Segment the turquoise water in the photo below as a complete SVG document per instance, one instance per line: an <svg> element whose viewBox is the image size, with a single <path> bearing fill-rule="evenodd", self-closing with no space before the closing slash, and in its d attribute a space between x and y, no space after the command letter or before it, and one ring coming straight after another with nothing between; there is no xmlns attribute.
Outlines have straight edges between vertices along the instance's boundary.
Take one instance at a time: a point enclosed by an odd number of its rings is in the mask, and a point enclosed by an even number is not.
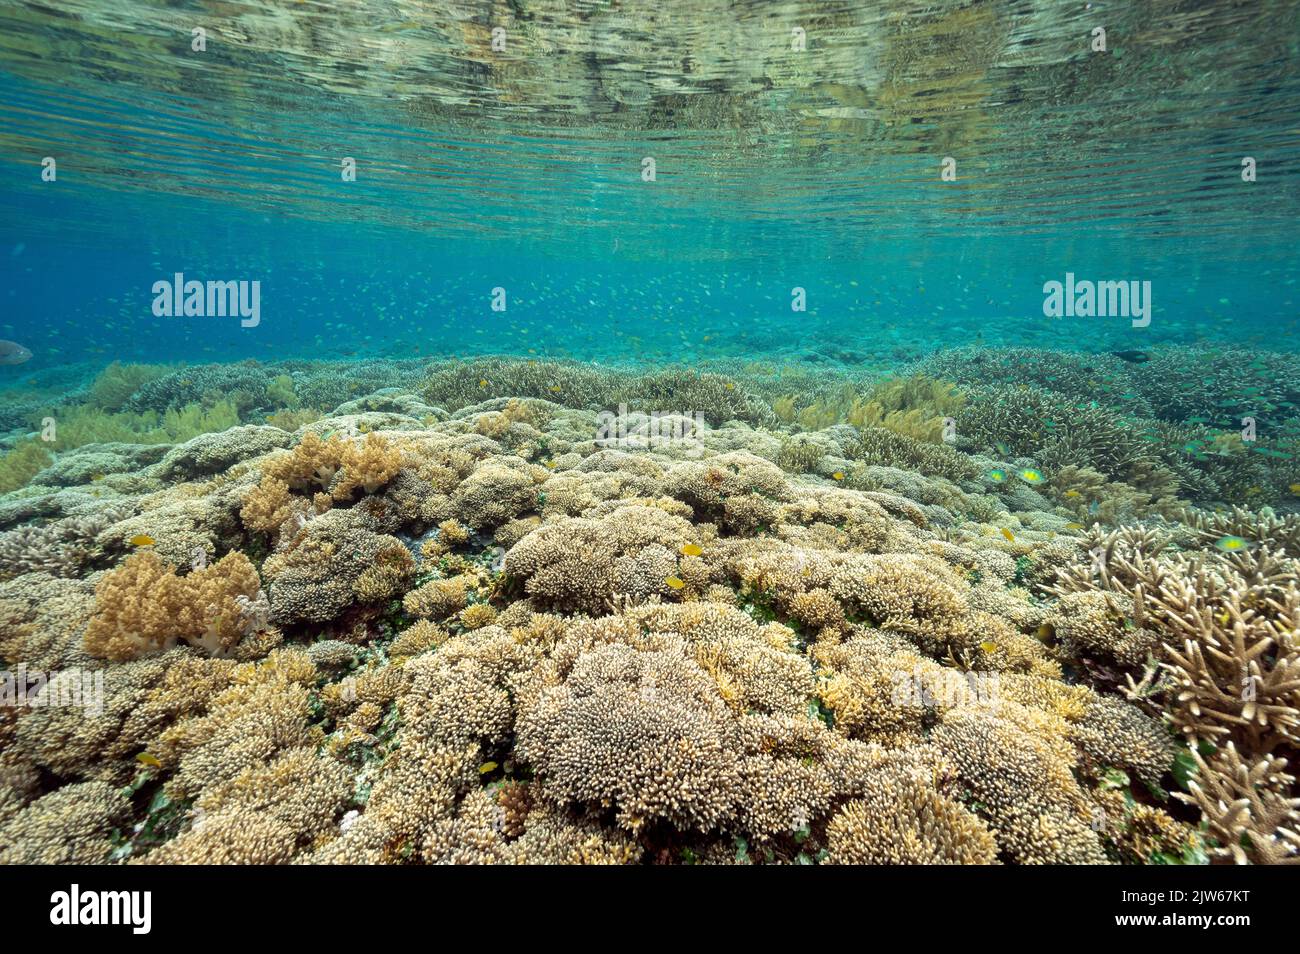
<svg viewBox="0 0 1300 954"><path fill-rule="evenodd" d="M0 12L3 335L33 350L29 372L82 363L510 353L618 361L694 361L734 357L892 362L967 343L1110 351L1172 343L1295 349L1300 95L1294 2L1129 11L1105 4L692 4L459 5L450 13L412 2L153 5L85 0L60 4L6 3ZM246 330L230 319L152 315L153 283L179 272L189 279L261 282L260 324ZM1082 279L1151 282L1151 325L1136 329L1124 317L1045 319L1043 285L1070 272ZM192 27L206 26L206 51L190 49ZM1095 25L1107 28L1107 51L1090 50ZM505 51L492 51L491 25L505 28ZM41 181L43 157L56 159L57 180ZM1256 182L1242 181L1244 156L1256 159ZM806 311L791 311L793 288L806 290ZM343 181L342 158L356 159L356 181ZM793 51L793 24L804 26L806 49ZM505 289L506 311L491 310L496 287ZM941 178L944 157L955 160L955 181ZM644 158L655 159L655 181L642 179Z"/></svg>
<svg viewBox="0 0 1300 954"><path fill-rule="evenodd" d="M1185 864L1296 861L1296 796L1300 590L1300 188L1300 0L1245 2L606 0L0 0L0 708L0 857L2 863L922 863Z"/></svg>

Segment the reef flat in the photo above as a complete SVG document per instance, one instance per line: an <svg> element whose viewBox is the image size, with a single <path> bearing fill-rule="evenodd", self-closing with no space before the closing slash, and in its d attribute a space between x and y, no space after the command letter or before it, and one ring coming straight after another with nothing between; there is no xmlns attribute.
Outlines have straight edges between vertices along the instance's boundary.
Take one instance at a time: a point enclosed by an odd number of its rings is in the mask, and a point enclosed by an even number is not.
<svg viewBox="0 0 1300 954"><path fill-rule="evenodd" d="M883 376L850 367L610 367L504 357L464 361L252 362L185 367L112 365L73 387L8 393L0 477L0 654L5 671L42 674L32 695L0 709L0 862L180 863L1267 863L1296 859L1300 805L1289 769L1300 724L1300 521L1296 467L1300 374L1291 355L1167 348L1133 361L1121 356L985 348L942 352Z"/></svg>

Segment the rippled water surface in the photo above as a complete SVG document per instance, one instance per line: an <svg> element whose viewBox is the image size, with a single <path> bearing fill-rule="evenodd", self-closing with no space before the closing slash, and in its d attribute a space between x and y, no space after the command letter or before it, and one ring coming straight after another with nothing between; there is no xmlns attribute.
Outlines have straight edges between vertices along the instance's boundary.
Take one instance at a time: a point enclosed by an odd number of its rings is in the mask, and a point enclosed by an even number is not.
<svg viewBox="0 0 1300 954"><path fill-rule="evenodd" d="M141 3L118 0L0 3L0 224L8 303L5 337L22 337L43 363L120 357L513 352L677 359L822 350L906 354L967 342L1107 349L1175 341L1294 347L1300 151L1297 3L1075 2L862 3L588 2L432 3L408 0ZM191 277L262 280L264 324L253 335L229 324L161 321L149 312L152 282L180 271ZM1151 280L1154 322L1138 335L1125 320L1044 319L1042 284L1069 272L1098 280ZM807 289L807 312L791 312L791 288ZM505 314L488 308L493 287L510 295ZM57 159L57 182L41 181L44 156ZM1256 160L1257 181L1242 181L1242 158ZM356 182L341 176L343 157L356 159ZM193 50L193 30L206 30L206 50ZM945 157L954 160L955 182L941 177ZM1106 29L1106 50L1094 50L1096 27Z"/></svg>

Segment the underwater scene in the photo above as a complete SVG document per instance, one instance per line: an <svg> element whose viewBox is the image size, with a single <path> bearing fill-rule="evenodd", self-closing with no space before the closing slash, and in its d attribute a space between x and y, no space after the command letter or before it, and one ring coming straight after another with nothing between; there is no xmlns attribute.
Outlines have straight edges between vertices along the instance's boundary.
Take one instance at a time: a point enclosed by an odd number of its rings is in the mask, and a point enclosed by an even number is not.
<svg viewBox="0 0 1300 954"><path fill-rule="evenodd" d="M9 864L683 864L1262 865L1300 861L1300 263L1300 2L989 0L0 0L0 861Z"/></svg>

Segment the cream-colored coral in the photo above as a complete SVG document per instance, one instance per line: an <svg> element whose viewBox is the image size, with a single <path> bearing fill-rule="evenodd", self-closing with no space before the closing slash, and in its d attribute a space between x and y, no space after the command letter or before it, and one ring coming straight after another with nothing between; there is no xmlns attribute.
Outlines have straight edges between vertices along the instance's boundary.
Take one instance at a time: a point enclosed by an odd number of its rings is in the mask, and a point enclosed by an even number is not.
<svg viewBox="0 0 1300 954"><path fill-rule="evenodd" d="M945 716L933 735L936 743L988 821L1002 852L1020 863L1061 864L1100 864L1106 860L1099 838L1090 825L1091 818L1085 796L1072 775L1073 764L1060 748L1008 722L1004 717L1013 703L1004 703L990 711L979 711L963 708Z"/></svg>
<svg viewBox="0 0 1300 954"><path fill-rule="evenodd" d="M242 553L233 551L215 563L182 577L150 551L143 551L130 556L121 567L105 575L96 587L96 610L85 632L86 651L103 658L121 661L169 648L181 639L214 655L227 652L241 639L259 628L253 608L261 589L257 571Z"/></svg>
<svg viewBox="0 0 1300 954"><path fill-rule="evenodd" d="M861 798L845 803L828 824L827 833L830 864L993 864L997 862L997 844L985 823L957 802L935 788L933 776L918 770L897 768L874 774Z"/></svg>
<svg viewBox="0 0 1300 954"><path fill-rule="evenodd" d="M477 578L469 574L461 574L449 578L433 580L406 594L403 601L406 611L412 615L423 619L438 620L447 618L465 608L469 598L470 590L477 584Z"/></svg>
<svg viewBox="0 0 1300 954"><path fill-rule="evenodd" d="M448 637L447 631L427 620L418 620L401 633L389 646L389 654L395 658L416 656L445 642Z"/></svg>
<svg viewBox="0 0 1300 954"><path fill-rule="evenodd" d="M99 864L105 862L112 845L110 837L114 828L124 822L130 815L130 803L122 793L106 782L91 781L67 785L40 797L0 826L0 864L44 865L55 864Z"/></svg>
<svg viewBox="0 0 1300 954"><path fill-rule="evenodd" d="M1253 863L1268 864L1300 862L1300 799L1289 795L1295 779L1286 772L1287 760L1272 756L1265 756L1253 762L1244 761L1233 743L1229 743L1207 760L1193 749L1192 755L1199 772L1189 782L1189 796L1178 793L1177 797L1198 807L1211 835L1216 840L1215 854L1239 864Z"/></svg>
<svg viewBox="0 0 1300 954"><path fill-rule="evenodd" d="M525 591L536 600L560 609L601 612L621 597L641 602L653 595L668 597L675 592L668 581L677 574L677 553L697 535L689 522L653 506L623 506L598 519L562 518L541 525L507 552L505 560L506 574L525 579Z"/></svg>
<svg viewBox="0 0 1300 954"><path fill-rule="evenodd" d="M613 643L583 652L564 681L543 690L518 725L518 751L544 780L547 797L564 803L612 805L622 826L633 832L660 819L682 828L708 830L731 816L740 780L740 764L728 737L730 717L713 681L706 672L678 651L641 652Z"/></svg>
<svg viewBox="0 0 1300 954"><path fill-rule="evenodd" d="M459 613L460 624L467 629L477 629L492 623L496 616L496 611L491 605L484 603L479 603L468 606Z"/></svg>

